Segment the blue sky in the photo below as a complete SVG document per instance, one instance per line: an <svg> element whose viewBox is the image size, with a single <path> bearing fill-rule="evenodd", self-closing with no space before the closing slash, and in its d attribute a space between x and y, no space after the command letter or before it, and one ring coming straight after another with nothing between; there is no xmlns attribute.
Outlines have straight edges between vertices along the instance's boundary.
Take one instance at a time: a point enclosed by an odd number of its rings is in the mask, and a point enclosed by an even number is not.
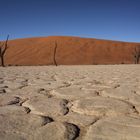
<svg viewBox="0 0 140 140"><path fill-rule="evenodd" d="M116 40L132 42L140 42L140 0L0 0L0 40L5 39L7 34L10 34L10 39L21 38L35 37L44 36L54 36L58 35L65 36L76 36L101 39Z"/></svg>

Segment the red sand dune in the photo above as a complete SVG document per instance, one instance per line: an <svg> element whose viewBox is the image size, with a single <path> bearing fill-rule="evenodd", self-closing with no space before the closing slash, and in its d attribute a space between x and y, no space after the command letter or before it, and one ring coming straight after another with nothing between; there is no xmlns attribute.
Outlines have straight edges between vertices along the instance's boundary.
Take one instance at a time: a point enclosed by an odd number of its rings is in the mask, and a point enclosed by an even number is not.
<svg viewBox="0 0 140 140"><path fill-rule="evenodd" d="M6 65L52 65L54 64L53 59L53 55L55 44L56 41L58 46L56 56L56 58L58 65L67 65L94 64L120 64L125 63L127 64L134 63L134 58L132 54L133 51L136 46L140 45L140 43L128 43L124 42L114 41L101 40L84 38L74 37L69 37L55 36L53 37L31 38L26 39L22 39L10 40L8 43L9 47L6 53L5 57L5 61Z"/></svg>

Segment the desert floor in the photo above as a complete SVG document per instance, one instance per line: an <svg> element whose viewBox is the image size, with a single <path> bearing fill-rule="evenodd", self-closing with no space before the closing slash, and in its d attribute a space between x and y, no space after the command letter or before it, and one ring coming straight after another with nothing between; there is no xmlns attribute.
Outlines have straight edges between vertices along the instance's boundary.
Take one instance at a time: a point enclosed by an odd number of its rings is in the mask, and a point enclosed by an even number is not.
<svg viewBox="0 0 140 140"><path fill-rule="evenodd" d="M96 65L94 66L37 66L12 67L0 68L0 140L76 140L140 140L140 65Z"/></svg>

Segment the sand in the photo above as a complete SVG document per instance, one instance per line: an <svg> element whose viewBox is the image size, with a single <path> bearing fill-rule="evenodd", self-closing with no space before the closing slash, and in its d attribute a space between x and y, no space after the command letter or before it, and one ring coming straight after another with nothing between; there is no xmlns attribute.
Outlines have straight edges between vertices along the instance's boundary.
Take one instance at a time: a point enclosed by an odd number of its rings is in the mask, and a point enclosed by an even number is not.
<svg viewBox="0 0 140 140"><path fill-rule="evenodd" d="M23 65L28 66L33 65L54 65L53 56L55 47L55 43L57 43L56 57L56 61L58 65L84 65L89 64L87 65L100 64L133 64L135 63L134 58L133 52L135 47L140 46L140 43L132 43L116 41L101 40L95 39L86 38L74 37L50 36L52 37L29 38L21 39L10 40L8 43L8 48L5 54L5 64L8 65Z"/></svg>
<svg viewBox="0 0 140 140"><path fill-rule="evenodd" d="M32 66L6 67L4 68L0 67L0 140L72 140L139 140L140 136L140 65L91 65L87 66L83 66Z"/></svg>

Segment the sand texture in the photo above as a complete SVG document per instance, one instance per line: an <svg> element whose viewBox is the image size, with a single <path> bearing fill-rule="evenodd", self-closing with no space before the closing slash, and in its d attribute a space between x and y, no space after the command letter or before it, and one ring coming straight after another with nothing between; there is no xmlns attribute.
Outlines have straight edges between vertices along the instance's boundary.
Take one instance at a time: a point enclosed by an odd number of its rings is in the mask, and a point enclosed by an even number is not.
<svg viewBox="0 0 140 140"><path fill-rule="evenodd" d="M96 64L126 64L131 63L129 64L134 64L134 55L133 55L135 47L136 47L140 46L140 43L131 43L115 41L100 40L96 39L92 39L76 37L67 37L57 36L54 36L50 37L30 38L22 39L10 40L8 43L8 48L5 54L5 64L8 65L54 65L54 61L53 57L54 53L55 45L57 43L56 57L56 61L58 65L83 65L87 64L91 65Z"/></svg>
<svg viewBox="0 0 140 140"><path fill-rule="evenodd" d="M84 66L34 66L6 67L4 68L0 67L0 140L139 140L140 138L140 65L91 65L87 66L83 65Z"/></svg>

